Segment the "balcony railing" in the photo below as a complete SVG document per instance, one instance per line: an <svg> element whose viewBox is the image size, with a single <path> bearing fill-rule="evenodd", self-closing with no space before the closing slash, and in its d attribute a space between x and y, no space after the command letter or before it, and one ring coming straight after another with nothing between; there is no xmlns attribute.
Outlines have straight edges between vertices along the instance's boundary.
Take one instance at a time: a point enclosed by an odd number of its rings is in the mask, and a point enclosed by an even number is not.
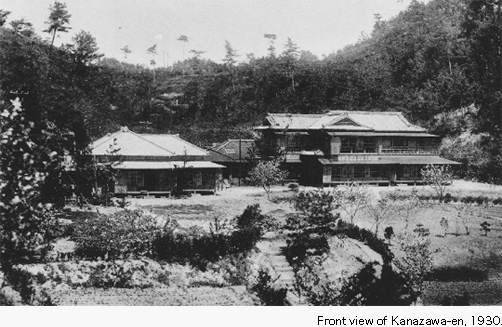
<svg viewBox="0 0 502 327"><path fill-rule="evenodd" d="M383 148L382 150L382 154L397 154L418 155L438 155L439 151L437 147L418 147L398 146L393 146L395 147L387 148Z"/></svg>

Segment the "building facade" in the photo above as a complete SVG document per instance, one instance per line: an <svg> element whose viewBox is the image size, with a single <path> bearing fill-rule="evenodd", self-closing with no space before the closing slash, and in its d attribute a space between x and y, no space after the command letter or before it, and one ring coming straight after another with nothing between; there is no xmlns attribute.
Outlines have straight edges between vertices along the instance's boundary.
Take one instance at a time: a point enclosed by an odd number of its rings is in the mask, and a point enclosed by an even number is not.
<svg viewBox="0 0 502 327"><path fill-rule="evenodd" d="M108 164L118 171L113 188L115 195L119 196L130 195L144 195L165 196L180 191L187 192L212 193L216 192L216 181L221 178L221 171L224 166L208 161L208 152L180 138L176 135L158 134L138 134L131 131L126 127L122 127L118 132L104 136L91 144L91 152L98 164Z"/></svg>
<svg viewBox="0 0 502 327"><path fill-rule="evenodd" d="M423 128L412 124L399 112L333 111L323 114L268 114L262 126L256 128L261 131L264 139L277 145L284 157L284 166L289 172L289 179L299 181L302 185L325 186L334 185L351 181L380 185L401 184L416 184L421 182L420 170L427 165L454 165L458 163L439 157L439 136L430 134Z"/></svg>
<svg viewBox="0 0 502 327"><path fill-rule="evenodd" d="M209 155L209 160L218 164L225 166L222 173L224 179L226 179L233 185L239 186L245 184L245 180L253 164L251 155L256 142L252 139L229 139L221 143L215 144L208 149Z"/></svg>

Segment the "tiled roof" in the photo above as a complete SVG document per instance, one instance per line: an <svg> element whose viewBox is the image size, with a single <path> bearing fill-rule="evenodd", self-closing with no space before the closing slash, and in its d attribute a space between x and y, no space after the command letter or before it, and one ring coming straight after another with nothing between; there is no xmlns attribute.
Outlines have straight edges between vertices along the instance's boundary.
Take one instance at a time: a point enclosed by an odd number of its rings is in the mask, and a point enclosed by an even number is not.
<svg viewBox="0 0 502 327"><path fill-rule="evenodd" d="M381 112L359 111L330 111L329 113L308 115L300 114L269 114L264 125L259 129L296 130L323 130L334 131L338 130L351 131L394 132L413 132L417 133L426 132L424 128L409 123L400 112Z"/></svg>
<svg viewBox="0 0 502 327"><path fill-rule="evenodd" d="M125 156L145 156L166 157L187 155L190 156L206 156L207 152L175 135L168 135L162 134L158 135L152 134L137 134L131 131L126 127L122 127L118 132L104 136L91 144L92 155L108 155L112 144L116 144L115 148L120 149L117 154Z"/></svg>
<svg viewBox="0 0 502 327"><path fill-rule="evenodd" d="M233 161L241 159L244 160L248 159L250 156L250 150L254 147L255 141L251 139L241 139L239 142L239 139L229 139L229 140L211 147L211 150L221 154L229 158L224 161ZM211 160L214 161L220 161L218 160Z"/></svg>

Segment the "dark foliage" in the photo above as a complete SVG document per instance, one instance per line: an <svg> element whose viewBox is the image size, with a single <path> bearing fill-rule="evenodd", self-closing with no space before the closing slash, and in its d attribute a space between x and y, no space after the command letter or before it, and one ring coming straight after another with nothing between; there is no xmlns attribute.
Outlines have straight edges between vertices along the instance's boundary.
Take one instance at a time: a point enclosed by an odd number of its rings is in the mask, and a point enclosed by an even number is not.
<svg viewBox="0 0 502 327"><path fill-rule="evenodd" d="M295 238L294 236L292 240L288 240L288 244L284 251L285 256L291 264L296 265L304 261L307 255L321 255L329 252L330 249L327 238L325 235L312 234L308 233L300 233Z"/></svg>
<svg viewBox="0 0 502 327"><path fill-rule="evenodd" d="M341 305L362 306L383 306L410 305L416 300L411 287L408 283L406 277L394 271L390 264L384 264L381 268L381 272L378 278L374 263L368 263L360 272L354 275L345 283L340 292L339 300Z"/></svg>
<svg viewBox="0 0 502 327"><path fill-rule="evenodd" d="M442 306L469 306L470 304L471 296L466 292L465 291L462 295L448 296L444 296L440 302L441 307Z"/></svg>
<svg viewBox="0 0 502 327"><path fill-rule="evenodd" d="M139 210L132 211L126 210L109 216L101 215L74 225L74 229L72 238L76 243L76 247L75 254L79 257L91 259L113 259L144 255L149 256L153 255L153 249L152 245L157 236L165 229L167 225L162 227L158 225L157 218L146 214Z"/></svg>
<svg viewBox="0 0 502 327"><path fill-rule="evenodd" d="M240 253L247 252L253 249L260 236L259 230L255 229L237 230L230 234L205 233L198 236L189 235L184 233L177 233L171 232L163 234L154 240L153 245L153 251L156 258L167 262L188 263L201 269L205 269L210 262L214 262L226 256Z"/></svg>
<svg viewBox="0 0 502 327"><path fill-rule="evenodd" d="M270 306L286 306L290 304L286 297L288 291L287 288L282 288L278 289L272 286L272 282L271 277L267 271L259 270L256 284L251 287L251 291L255 293L259 298L263 305Z"/></svg>
<svg viewBox="0 0 502 327"><path fill-rule="evenodd" d="M431 272L425 277L427 281L450 282L477 282L486 281L488 278L488 271L486 270L476 268L467 266L456 266L452 267L441 267L433 268Z"/></svg>

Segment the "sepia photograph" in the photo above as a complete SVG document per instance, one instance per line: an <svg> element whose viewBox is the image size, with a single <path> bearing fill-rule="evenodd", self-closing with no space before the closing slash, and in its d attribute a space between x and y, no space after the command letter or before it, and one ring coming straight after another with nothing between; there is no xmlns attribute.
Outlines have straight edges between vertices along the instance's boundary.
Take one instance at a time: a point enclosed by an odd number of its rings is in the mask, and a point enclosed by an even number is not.
<svg viewBox="0 0 502 327"><path fill-rule="evenodd" d="M0 306L196 307L283 306L319 307L338 306L502 306L502 0L58 0L0 0ZM308 311L311 326L414 325L422 323L396 314L358 323L349 316L327 316L327 311ZM424 323L451 326L502 326L502 321L492 313L488 316L442 317Z"/></svg>

